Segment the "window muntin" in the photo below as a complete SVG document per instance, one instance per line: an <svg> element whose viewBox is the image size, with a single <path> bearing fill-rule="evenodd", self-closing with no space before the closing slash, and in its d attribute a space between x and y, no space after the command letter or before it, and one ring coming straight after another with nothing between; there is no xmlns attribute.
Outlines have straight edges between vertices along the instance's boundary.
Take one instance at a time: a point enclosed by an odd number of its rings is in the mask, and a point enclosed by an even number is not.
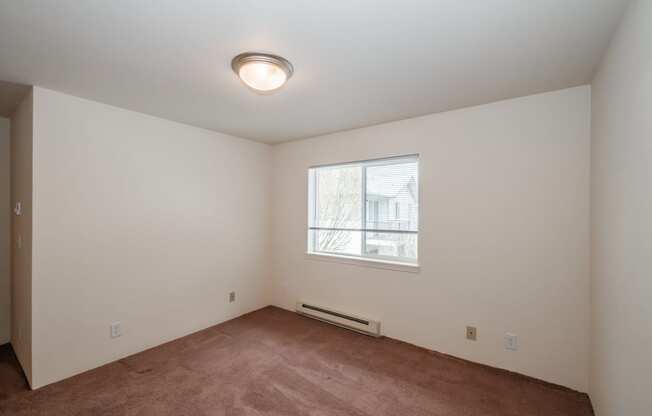
<svg viewBox="0 0 652 416"><path fill-rule="evenodd" d="M391 158L309 168L309 211L308 252L321 253L416 264L418 259L418 156L404 156Z"/></svg>

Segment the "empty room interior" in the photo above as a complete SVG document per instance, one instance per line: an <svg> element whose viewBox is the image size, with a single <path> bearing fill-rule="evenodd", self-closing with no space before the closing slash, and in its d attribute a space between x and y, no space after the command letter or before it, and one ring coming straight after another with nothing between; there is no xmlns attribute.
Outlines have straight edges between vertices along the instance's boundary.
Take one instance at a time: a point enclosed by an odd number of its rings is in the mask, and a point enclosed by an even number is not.
<svg viewBox="0 0 652 416"><path fill-rule="evenodd" d="M0 0L0 415L495 416L652 416L652 0L336 0L294 1L156 0Z"/></svg>

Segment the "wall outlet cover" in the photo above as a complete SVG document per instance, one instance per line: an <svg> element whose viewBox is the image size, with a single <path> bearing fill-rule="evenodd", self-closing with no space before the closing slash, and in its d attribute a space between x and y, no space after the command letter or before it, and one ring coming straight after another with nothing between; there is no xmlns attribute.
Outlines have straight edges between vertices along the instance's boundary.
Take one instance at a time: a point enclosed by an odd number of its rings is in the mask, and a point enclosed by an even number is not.
<svg viewBox="0 0 652 416"><path fill-rule="evenodd" d="M235 302L236 298L236 296L235 292L230 292L229 295L229 302L231 303Z"/></svg>
<svg viewBox="0 0 652 416"><path fill-rule="evenodd" d="M509 333L508 332L505 336L505 349L509 350L514 351L518 350L518 339L517 335Z"/></svg>
<svg viewBox="0 0 652 416"><path fill-rule="evenodd" d="M121 336L121 323L119 322L115 322L110 325L110 334L111 338L115 338Z"/></svg>
<svg viewBox="0 0 652 416"><path fill-rule="evenodd" d="M476 327L468 326L466 328L466 338L469 340L473 340L473 341L477 340L477 331Z"/></svg>

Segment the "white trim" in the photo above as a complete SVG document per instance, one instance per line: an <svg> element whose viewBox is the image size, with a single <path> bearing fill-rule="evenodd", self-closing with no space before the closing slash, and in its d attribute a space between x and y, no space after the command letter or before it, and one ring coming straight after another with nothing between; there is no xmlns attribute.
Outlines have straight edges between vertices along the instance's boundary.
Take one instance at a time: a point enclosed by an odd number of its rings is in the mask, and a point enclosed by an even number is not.
<svg viewBox="0 0 652 416"><path fill-rule="evenodd" d="M343 228L325 227L321 227L309 226L308 229L309 230L341 231L364 232L382 233L389 234L393 233L402 234L418 234L418 230L412 230L390 229L375 229L371 228L367 229L363 228Z"/></svg>
<svg viewBox="0 0 652 416"><path fill-rule="evenodd" d="M308 260L322 261L347 264L356 266L390 270L402 272L416 273L420 273L420 268L419 264L407 263L381 260L363 257L330 254L313 252L306 252L304 257Z"/></svg>
<svg viewBox="0 0 652 416"><path fill-rule="evenodd" d="M361 182L361 216L360 223L363 229L360 235L361 241L361 254L367 253L367 234L366 230L368 222L367 219L367 197L366 193L367 189L367 168L366 164L361 164L361 175L362 173ZM317 247L313 247L314 250Z"/></svg>
<svg viewBox="0 0 652 416"><path fill-rule="evenodd" d="M396 163L396 164L408 162L418 162L419 158L419 153L411 154L369 159L335 163L322 164L310 166L308 169L313 169L344 166L353 165L365 165L369 166L380 165L388 165Z"/></svg>
<svg viewBox="0 0 652 416"><path fill-rule="evenodd" d="M417 169L417 228L420 220L421 207L420 198L421 190L419 153L406 155L333 164L310 166L308 170L307 192L308 200L307 256L318 256L327 261L335 261L350 264L403 271L419 272L419 265L408 261L402 263L401 258L389 256L389 260L383 256L377 256L366 254L367 232L378 232L408 234L415 234L417 239L417 261L420 253L419 234L418 230L381 230L367 229L367 216L366 171L368 166L381 166L407 162L416 163ZM362 169L361 186L361 222L362 228L356 229L349 229L361 233L361 256L347 255L316 251L318 234L310 231L319 230L349 230L348 228L317 227L317 200L319 193L316 171L325 168L338 168L344 166L358 166Z"/></svg>

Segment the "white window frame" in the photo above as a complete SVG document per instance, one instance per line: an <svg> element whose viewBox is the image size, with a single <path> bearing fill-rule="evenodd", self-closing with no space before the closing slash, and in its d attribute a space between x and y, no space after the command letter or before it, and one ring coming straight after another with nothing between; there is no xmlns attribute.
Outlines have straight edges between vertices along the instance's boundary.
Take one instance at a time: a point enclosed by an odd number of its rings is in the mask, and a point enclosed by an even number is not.
<svg viewBox="0 0 652 416"><path fill-rule="evenodd" d="M417 153L383 158L309 166L308 171L308 188L307 257L319 257L319 260L334 261L339 261L350 264L414 272L419 270L420 246L419 236L421 184L419 157ZM361 232L361 253L366 253L366 234L369 232L415 234L417 239L417 259L405 258L394 256L372 255L368 254L354 255L336 252L316 250L317 241L316 240L318 233L310 232L316 230L335 230L335 228L313 226L317 223L316 195L318 195L318 183L314 174L315 169L329 167L347 167L349 166L358 166L362 168L361 179L361 221L364 227L359 229L347 228L346 230ZM417 230L396 230L366 229L367 217L366 180L368 167L378 165L383 166L395 163L405 163L407 159L413 161L417 164Z"/></svg>

